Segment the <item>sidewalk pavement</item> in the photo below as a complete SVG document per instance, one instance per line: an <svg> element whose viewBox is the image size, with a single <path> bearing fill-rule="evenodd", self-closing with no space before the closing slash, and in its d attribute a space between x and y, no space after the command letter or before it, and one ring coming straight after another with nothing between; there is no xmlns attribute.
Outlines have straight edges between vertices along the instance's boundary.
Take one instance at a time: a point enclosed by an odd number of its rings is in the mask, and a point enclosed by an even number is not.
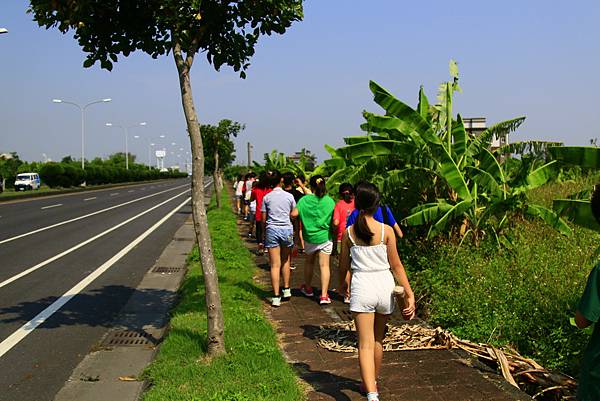
<svg viewBox="0 0 600 401"><path fill-rule="evenodd" d="M320 306L317 298L310 299L302 295L298 289L303 281L303 256L292 260L297 267L292 273L292 299L273 309L265 299L265 309L277 331L284 354L299 376L309 387L307 399L346 401L367 399L359 394L360 379L357 353L342 353L329 351L319 347L315 335L322 324L346 321L352 319L348 308L335 293L330 291L332 305ZM473 358L468 353L456 350L416 350L408 351L385 352L382 370L378 385L381 399L388 401L505 401L532 400L529 396L510 385L493 369ZM261 254L256 257L256 263L260 270L257 279L264 287L270 289L268 256ZM238 227L247 247L256 254L256 244L248 235L248 224L240 220ZM318 270L315 266L313 286L316 295L320 293L314 285L320 282ZM337 283L337 266L331 273L333 288ZM390 321L402 324L402 317L395 313Z"/></svg>

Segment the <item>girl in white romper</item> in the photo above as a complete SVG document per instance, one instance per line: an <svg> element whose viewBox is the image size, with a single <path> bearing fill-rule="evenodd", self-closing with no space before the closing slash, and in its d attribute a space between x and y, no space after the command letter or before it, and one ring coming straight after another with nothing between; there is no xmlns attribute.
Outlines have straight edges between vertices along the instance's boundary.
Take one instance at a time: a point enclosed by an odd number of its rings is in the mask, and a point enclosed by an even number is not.
<svg viewBox="0 0 600 401"><path fill-rule="evenodd" d="M350 309L353 313L358 335L360 373L362 378L361 391L366 392L368 401L379 401L376 380L380 371L383 355L383 342L386 324L394 308L395 302L393 292L395 285L394 277L404 287L407 298L406 307L401 311L404 318L408 320L414 317L415 309L415 298L397 251L395 234L392 228L375 220L373 216L380 203L380 195L376 187L369 183L361 183L356 186L355 205L359 212L356 223L347 229L343 236L340 258L340 268L343 275L348 269L352 271L350 290Z"/></svg>

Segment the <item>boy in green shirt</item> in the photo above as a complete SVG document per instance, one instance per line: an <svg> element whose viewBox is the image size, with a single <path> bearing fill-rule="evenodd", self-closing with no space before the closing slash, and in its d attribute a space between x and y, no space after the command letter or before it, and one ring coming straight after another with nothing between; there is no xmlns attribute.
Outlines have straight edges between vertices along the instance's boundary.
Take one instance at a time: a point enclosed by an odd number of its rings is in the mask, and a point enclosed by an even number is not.
<svg viewBox="0 0 600 401"><path fill-rule="evenodd" d="M596 323L592 336L584 354L581 369L577 394L577 400L582 401L596 401L600 400L600 325ZM579 303L575 318L576 325L580 328L584 328L598 322L600 315L600 262L592 270L588 278L585 290ZM600 224L600 185L596 185L591 201L591 206L594 217Z"/></svg>

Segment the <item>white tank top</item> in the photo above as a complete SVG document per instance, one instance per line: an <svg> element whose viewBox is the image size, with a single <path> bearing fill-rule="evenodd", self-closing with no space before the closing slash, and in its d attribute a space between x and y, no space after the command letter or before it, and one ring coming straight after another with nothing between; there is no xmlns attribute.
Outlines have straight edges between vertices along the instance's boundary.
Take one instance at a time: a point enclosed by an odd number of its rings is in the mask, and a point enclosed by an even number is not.
<svg viewBox="0 0 600 401"><path fill-rule="evenodd" d="M349 238L352 244L350 251L352 259L351 264L351 270L354 272L375 272L386 271L390 269L390 266L387 255L387 246L384 242L384 230L385 226L382 222L381 227L381 239L379 244L373 245L357 245L352 237L349 226L347 230Z"/></svg>

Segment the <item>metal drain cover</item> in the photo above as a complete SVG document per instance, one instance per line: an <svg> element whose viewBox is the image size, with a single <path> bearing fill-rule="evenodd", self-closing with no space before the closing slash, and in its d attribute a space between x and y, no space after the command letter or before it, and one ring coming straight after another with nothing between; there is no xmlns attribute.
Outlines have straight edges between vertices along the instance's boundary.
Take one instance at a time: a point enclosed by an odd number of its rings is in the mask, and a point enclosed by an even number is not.
<svg viewBox="0 0 600 401"><path fill-rule="evenodd" d="M105 339L101 345L107 347L114 346L139 346L154 345L158 342L152 335L142 331L121 330L117 330L110 333Z"/></svg>
<svg viewBox="0 0 600 401"><path fill-rule="evenodd" d="M184 267L176 267L156 266L152 271L153 273L170 274L179 273L185 269Z"/></svg>
<svg viewBox="0 0 600 401"><path fill-rule="evenodd" d="M173 238L174 241L183 241L190 242L195 240L192 238L178 237Z"/></svg>

